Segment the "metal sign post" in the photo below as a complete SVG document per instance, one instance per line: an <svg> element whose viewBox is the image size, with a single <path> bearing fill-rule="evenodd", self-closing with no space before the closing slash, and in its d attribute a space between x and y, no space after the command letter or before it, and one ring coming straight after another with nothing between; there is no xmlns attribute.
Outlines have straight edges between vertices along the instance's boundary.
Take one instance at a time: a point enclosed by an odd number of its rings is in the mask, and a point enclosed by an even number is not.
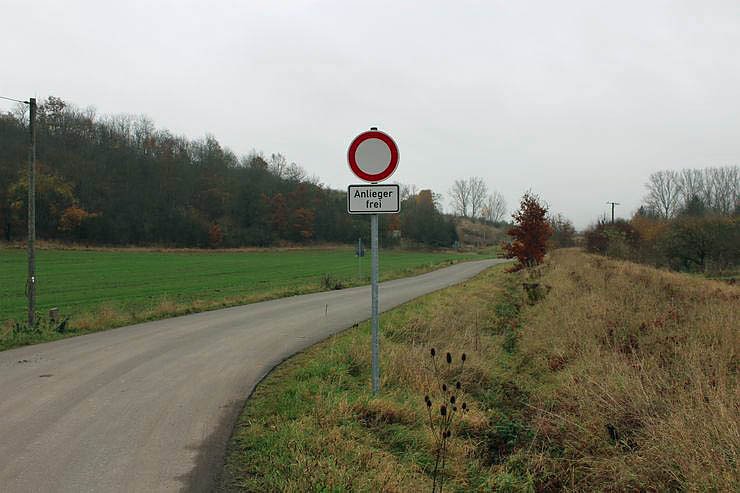
<svg viewBox="0 0 740 493"><path fill-rule="evenodd" d="M372 353L372 385L373 393L377 394L380 388L379 373L379 296L378 288L379 266L378 243L378 227L379 217L377 213L371 216L371 321Z"/></svg>
<svg viewBox="0 0 740 493"><path fill-rule="evenodd" d="M398 148L391 137L373 127L370 131L362 133L353 140L348 151L348 162L353 173L359 178L373 184L369 185L349 185L347 196L347 209L349 214L367 214L371 216L371 332L372 392L377 395L380 389L379 334L379 231L379 213L398 213L400 209L400 195L398 185L378 185L377 182L387 179L396 169L399 159Z"/></svg>

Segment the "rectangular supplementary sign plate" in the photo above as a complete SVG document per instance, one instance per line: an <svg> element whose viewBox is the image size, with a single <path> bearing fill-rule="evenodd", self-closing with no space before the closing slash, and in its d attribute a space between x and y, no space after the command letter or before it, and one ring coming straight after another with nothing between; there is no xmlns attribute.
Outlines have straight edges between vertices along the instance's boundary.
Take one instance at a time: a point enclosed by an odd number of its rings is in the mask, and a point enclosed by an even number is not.
<svg viewBox="0 0 740 493"><path fill-rule="evenodd" d="M348 187L347 202L347 209L349 214L369 214L398 213L400 210L400 194L399 185L374 185L351 185Z"/></svg>

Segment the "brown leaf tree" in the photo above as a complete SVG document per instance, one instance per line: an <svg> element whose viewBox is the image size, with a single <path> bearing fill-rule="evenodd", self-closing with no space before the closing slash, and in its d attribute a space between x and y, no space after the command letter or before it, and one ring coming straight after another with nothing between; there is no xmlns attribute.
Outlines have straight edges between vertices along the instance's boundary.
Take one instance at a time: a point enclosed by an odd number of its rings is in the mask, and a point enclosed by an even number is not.
<svg viewBox="0 0 740 493"><path fill-rule="evenodd" d="M514 238L511 243L504 244L503 248L507 258L516 258L518 262L511 270L517 270L534 266L541 263L546 253L548 240L552 234L552 230L547 220L547 208L541 204L538 196L527 191L521 200L519 209L511 215L516 224L507 233Z"/></svg>
<svg viewBox="0 0 740 493"><path fill-rule="evenodd" d="M209 244L212 248L216 248L222 244L224 236L221 227L217 223L213 223L208 232Z"/></svg>

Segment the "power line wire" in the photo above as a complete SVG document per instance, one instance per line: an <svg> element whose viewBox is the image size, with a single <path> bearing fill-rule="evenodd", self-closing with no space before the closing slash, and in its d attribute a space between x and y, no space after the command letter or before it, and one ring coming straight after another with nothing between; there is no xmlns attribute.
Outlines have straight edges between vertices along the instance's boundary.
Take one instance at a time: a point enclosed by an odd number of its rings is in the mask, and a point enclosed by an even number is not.
<svg viewBox="0 0 740 493"><path fill-rule="evenodd" d="M16 102L26 104L30 104L29 101L23 101L12 98L1 96L0 95L0 99L2 99Z"/></svg>

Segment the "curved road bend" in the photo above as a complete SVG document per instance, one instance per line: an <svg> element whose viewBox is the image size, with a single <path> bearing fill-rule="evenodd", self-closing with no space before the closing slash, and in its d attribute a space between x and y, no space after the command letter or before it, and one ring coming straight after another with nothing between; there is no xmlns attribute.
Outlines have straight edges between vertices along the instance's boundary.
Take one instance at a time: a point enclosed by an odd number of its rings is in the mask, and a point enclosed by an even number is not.
<svg viewBox="0 0 740 493"><path fill-rule="evenodd" d="M44 344L0 352L0 488L1 492L174 491L210 491L221 468L226 443L246 397L269 370L291 355L370 316L369 286L288 298L140 324ZM463 263L415 277L386 282L381 285L381 309L386 310L430 292L458 283L501 261L485 260Z"/></svg>

